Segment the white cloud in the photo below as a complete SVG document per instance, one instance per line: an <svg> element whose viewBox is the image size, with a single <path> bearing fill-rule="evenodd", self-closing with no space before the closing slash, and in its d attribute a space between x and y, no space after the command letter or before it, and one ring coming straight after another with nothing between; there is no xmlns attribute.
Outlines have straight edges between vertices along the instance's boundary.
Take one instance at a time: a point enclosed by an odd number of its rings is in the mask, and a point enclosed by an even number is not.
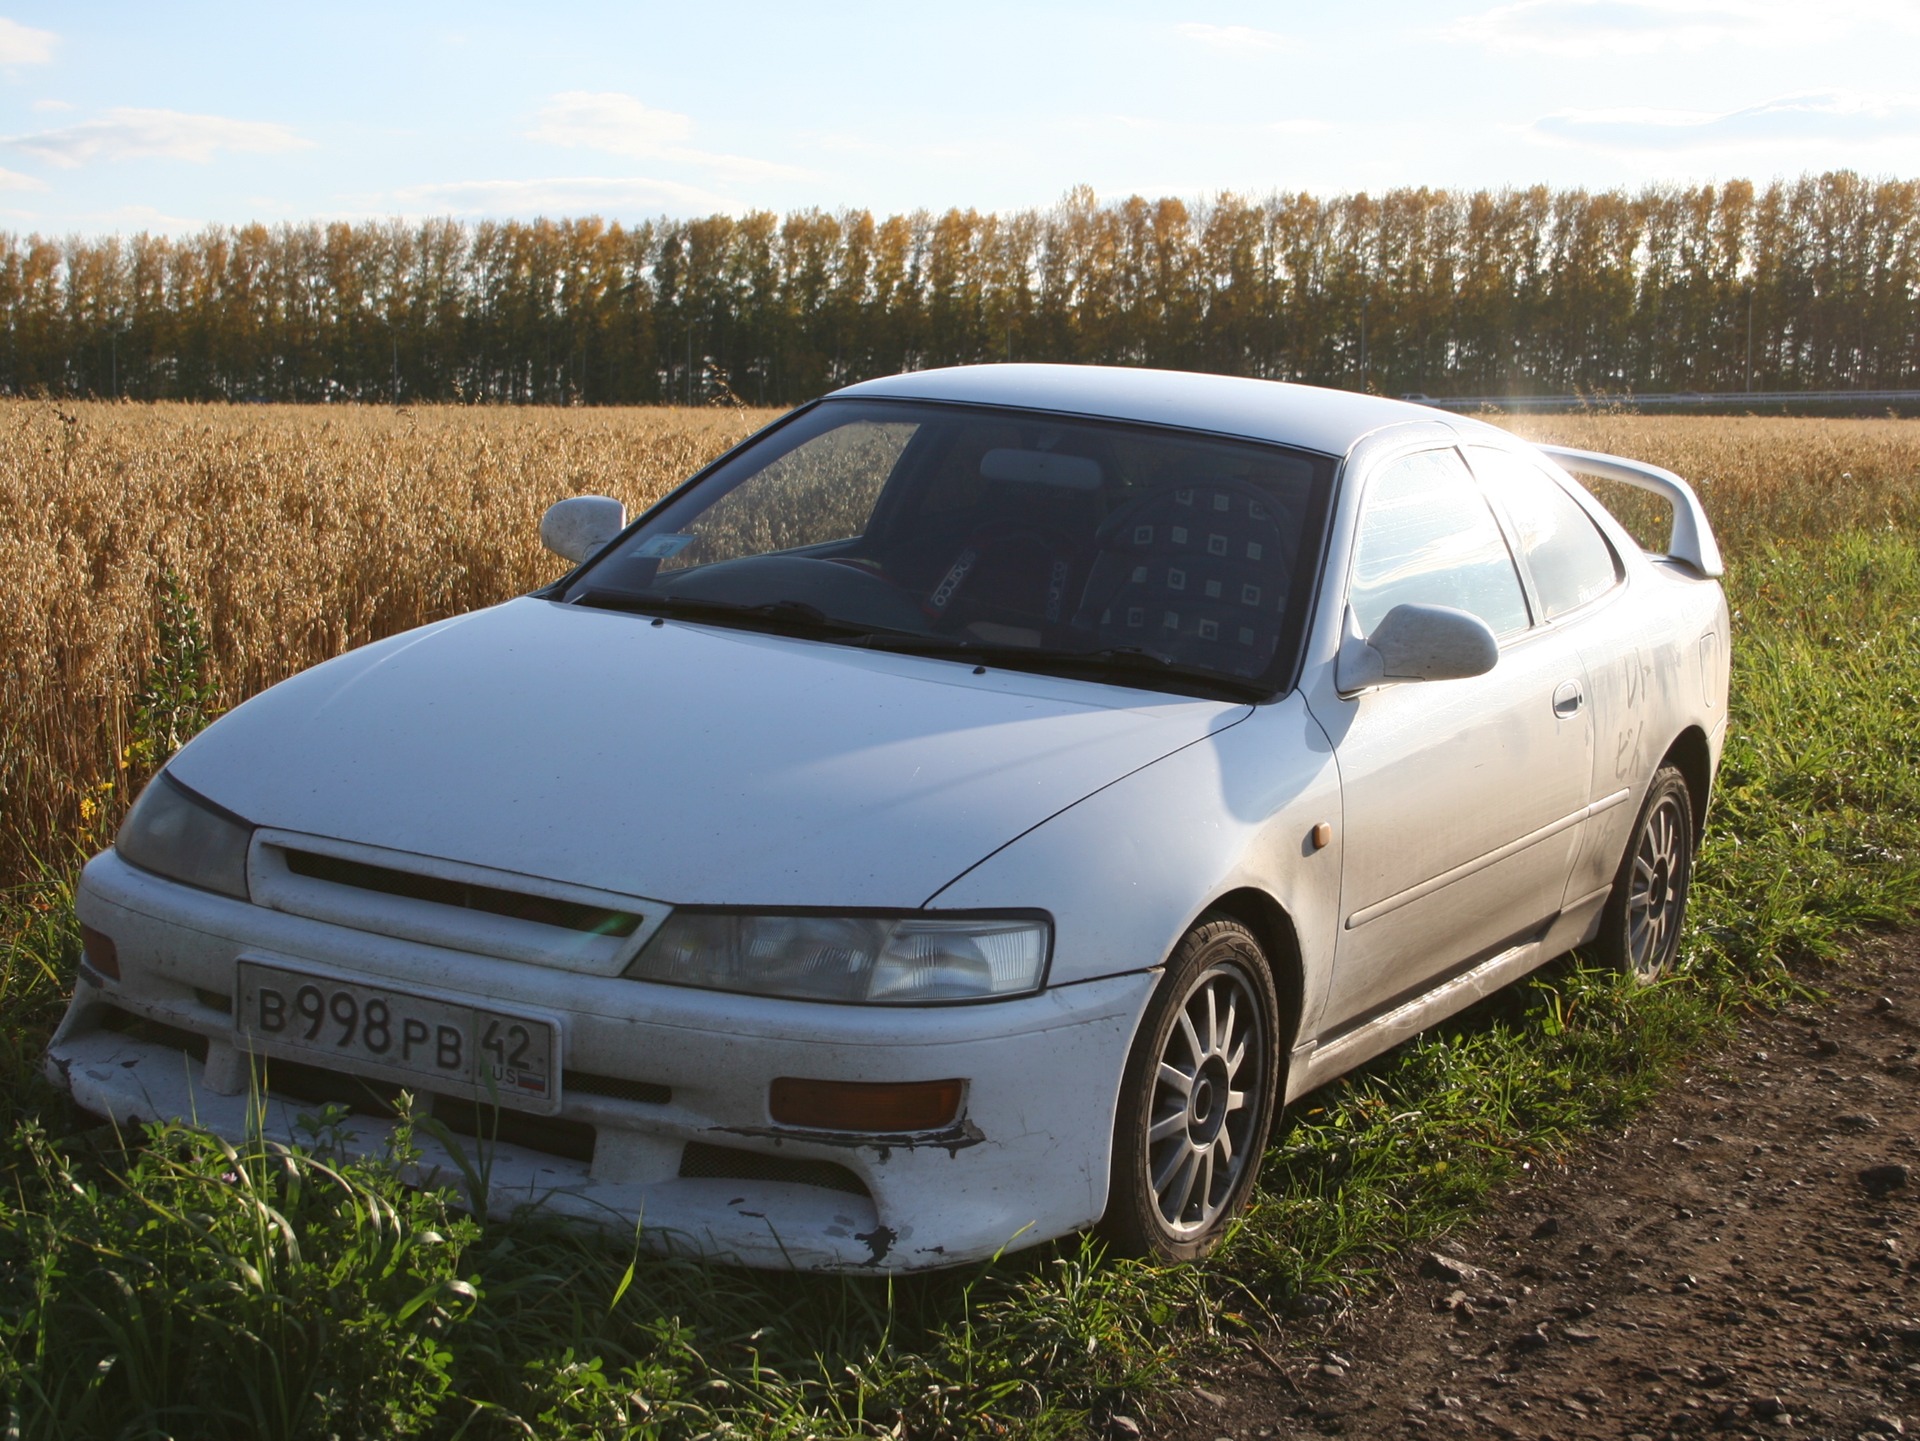
<svg viewBox="0 0 1920 1441"><path fill-rule="evenodd" d="M812 180L818 178L818 172L807 168L745 157L691 150L676 149L662 152L658 158L685 164L704 170L717 178L735 181L792 180Z"/></svg>
<svg viewBox="0 0 1920 1441"><path fill-rule="evenodd" d="M697 149L684 144L693 135L693 123L689 116L648 106L634 96L616 92L567 91L552 95L526 138L558 146L688 165L728 179L749 180L813 178L813 172L787 165Z"/></svg>
<svg viewBox="0 0 1920 1441"><path fill-rule="evenodd" d="M1189 39L1216 48L1237 51L1276 51L1294 48L1295 41L1280 33L1242 25L1217 25L1194 22L1177 26L1178 33Z"/></svg>
<svg viewBox="0 0 1920 1441"><path fill-rule="evenodd" d="M133 229L153 233L177 234L199 228L204 222L187 217L171 215L152 206L143 204L129 204L86 218L117 230Z"/></svg>
<svg viewBox="0 0 1920 1441"><path fill-rule="evenodd" d="M65 127L5 138L0 145L35 156L66 169L94 162L160 158L206 163L218 152L277 153L306 147L312 144L282 125L165 110L120 107L108 111L99 118Z"/></svg>
<svg viewBox="0 0 1920 1441"><path fill-rule="evenodd" d="M692 120L685 115L649 107L634 96L620 93L573 91L553 95L539 114L536 126L527 132L528 138L560 146L592 149L608 153L649 157L689 139L692 132Z"/></svg>
<svg viewBox="0 0 1920 1441"><path fill-rule="evenodd" d="M1825 0L1818 6L1791 0L1521 0L1462 18L1439 33L1445 38L1479 45L1498 53L1525 53L1581 58L1695 51L1727 45L1788 47L1864 28L1883 38L1890 32L1912 33L1920 28L1920 8L1910 0Z"/></svg>
<svg viewBox="0 0 1920 1441"><path fill-rule="evenodd" d="M1594 147L1627 151L1662 151L1843 142L1867 143L1920 137L1920 97L1873 98L1826 92L1781 97L1755 106L1722 113L1637 108L1562 112L1535 121L1533 131L1548 138Z"/></svg>
<svg viewBox="0 0 1920 1441"><path fill-rule="evenodd" d="M44 190L48 188L45 182L38 178L0 167L0 190Z"/></svg>
<svg viewBox="0 0 1920 1441"><path fill-rule="evenodd" d="M77 108L70 102L52 98L33 101L31 108L37 112L69 112Z"/></svg>
<svg viewBox="0 0 1920 1441"><path fill-rule="evenodd" d="M635 177L565 177L541 179L500 179L427 184L399 190L392 198L405 212L504 217L601 213L711 213L738 209L735 201L702 188L670 181Z"/></svg>
<svg viewBox="0 0 1920 1441"><path fill-rule="evenodd" d="M52 32L31 28L9 19L0 18L0 66L51 63L58 36Z"/></svg>

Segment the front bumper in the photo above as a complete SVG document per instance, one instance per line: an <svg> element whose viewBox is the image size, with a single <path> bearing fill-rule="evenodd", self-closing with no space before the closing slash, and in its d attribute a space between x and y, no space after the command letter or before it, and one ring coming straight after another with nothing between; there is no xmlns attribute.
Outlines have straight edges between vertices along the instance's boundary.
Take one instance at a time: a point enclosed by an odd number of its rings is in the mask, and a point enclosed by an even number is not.
<svg viewBox="0 0 1920 1441"><path fill-rule="evenodd" d="M1158 972L1141 971L990 1004L895 1009L792 1002L659 986L447 949L277 911L186 887L137 870L109 851L85 868L76 904L82 921L116 942L122 979L84 977L48 1052L48 1073L83 1106L123 1123L180 1118L237 1141L256 1128L277 1141L309 1140L315 1105L276 1090L250 1095L257 1073L236 1046L231 1004L237 959L244 957L555 1015L561 1025L563 1106L556 1123L532 1117L452 1149L417 1130L415 1180L461 1186L474 1206L500 1216L526 1206L641 1233L646 1243L755 1266L908 1271L980 1259L1090 1225L1105 1208L1114 1107L1127 1049ZM968 1086L959 1122L937 1135L881 1136L793 1131L770 1122L766 1098L775 1076L890 1083L965 1077ZM358 1106L343 1127L350 1150L381 1153L396 1123L375 1106ZM566 1084L568 1075L599 1078L598 1092ZM467 1181L484 1173L484 1195Z"/></svg>

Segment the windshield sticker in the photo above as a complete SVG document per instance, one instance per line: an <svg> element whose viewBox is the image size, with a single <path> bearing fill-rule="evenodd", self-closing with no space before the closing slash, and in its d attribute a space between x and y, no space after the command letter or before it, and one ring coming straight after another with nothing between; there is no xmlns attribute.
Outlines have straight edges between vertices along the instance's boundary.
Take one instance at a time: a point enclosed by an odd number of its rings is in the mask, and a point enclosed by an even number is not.
<svg viewBox="0 0 1920 1441"><path fill-rule="evenodd" d="M636 559L665 559L673 557L693 543L697 536L689 533L668 533L647 538L632 554Z"/></svg>

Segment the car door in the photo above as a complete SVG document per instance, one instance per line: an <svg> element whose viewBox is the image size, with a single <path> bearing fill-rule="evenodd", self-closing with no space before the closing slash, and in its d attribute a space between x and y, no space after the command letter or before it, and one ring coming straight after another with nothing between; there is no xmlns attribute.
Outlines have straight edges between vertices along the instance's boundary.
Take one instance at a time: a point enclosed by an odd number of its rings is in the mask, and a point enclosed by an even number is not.
<svg viewBox="0 0 1920 1441"><path fill-rule="evenodd" d="M1493 670L1467 679L1389 684L1342 696L1325 677L1313 690L1310 703L1333 744L1341 781L1344 832L1341 921L1320 1040L1332 1039L1440 979L1537 932L1559 911L1588 799L1592 742L1581 657L1534 618L1506 536L1459 451L1441 446L1390 458L1365 476L1342 601L1358 634L1367 634L1394 605L1411 602L1451 605L1482 617L1501 643Z"/></svg>
<svg viewBox="0 0 1920 1441"><path fill-rule="evenodd" d="M1537 616L1579 651L1586 673L1594 749L1588 796L1590 811L1583 842L1575 858L1565 899L1569 907L1593 901L1610 885L1635 814L1632 801L1654 766L1646 723L1651 675L1631 606L1622 605L1626 569L1611 543L1563 479L1533 457L1492 446L1469 446L1466 452L1472 468L1507 521L1527 575Z"/></svg>

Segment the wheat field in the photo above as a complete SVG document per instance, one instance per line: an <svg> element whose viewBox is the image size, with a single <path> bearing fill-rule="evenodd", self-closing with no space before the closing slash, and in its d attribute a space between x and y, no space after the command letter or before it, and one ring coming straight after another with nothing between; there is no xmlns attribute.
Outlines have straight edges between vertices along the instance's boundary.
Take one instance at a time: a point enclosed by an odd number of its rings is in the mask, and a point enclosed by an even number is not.
<svg viewBox="0 0 1920 1441"><path fill-rule="evenodd" d="M109 832L139 779L138 755L129 756L137 699L154 668L169 593L186 602L204 635L211 711L227 708L290 674L366 641L528 591L566 568L538 545L537 522L547 504L574 493L607 493L638 509L771 416L713 409L588 410L82 404L0 401L0 714L0 869L17 880L35 858L59 865Z"/></svg>
<svg viewBox="0 0 1920 1441"><path fill-rule="evenodd" d="M1527 417L1500 423L1529 439L1624 455L1667 467L1689 480L1703 500L1730 561L1763 548L1770 540L1795 541L1888 526L1908 528L1920 522L1920 420L1767 417L1651 416L1620 412ZM1628 520L1665 514L1657 501L1623 497L1618 487L1595 487ZM1644 527L1634 527L1645 543Z"/></svg>
<svg viewBox="0 0 1920 1441"><path fill-rule="evenodd" d="M83 404L0 401L0 878L22 880L38 865L61 867L108 836L146 768L136 721L163 677L179 684L182 614L200 640L185 661L211 715L300 669L370 640L527 591L564 568L537 544L538 516L556 498L603 492L639 509L774 413L717 409L507 409ZM1767 542L1920 521L1920 421L1669 417L1599 414L1525 419L1513 427L1531 437L1631 455L1675 468L1699 487L1733 562Z"/></svg>

